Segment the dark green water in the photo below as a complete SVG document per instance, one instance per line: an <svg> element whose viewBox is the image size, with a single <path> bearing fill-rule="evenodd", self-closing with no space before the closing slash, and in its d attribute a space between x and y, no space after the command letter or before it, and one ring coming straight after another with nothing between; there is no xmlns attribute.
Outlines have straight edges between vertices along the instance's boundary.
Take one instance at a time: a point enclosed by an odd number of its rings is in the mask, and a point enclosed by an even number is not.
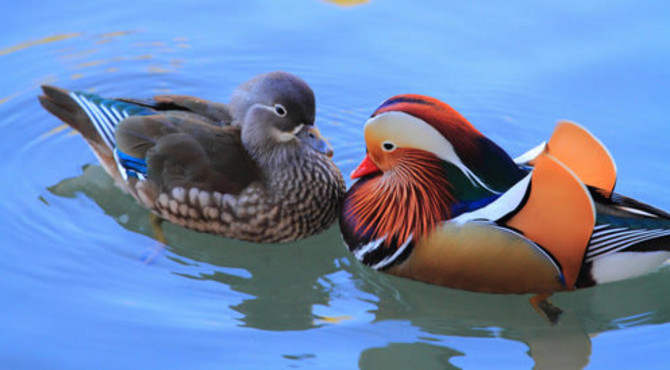
<svg viewBox="0 0 670 370"><path fill-rule="evenodd" d="M0 135L0 251L0 368L300 368L347 369L532 368L666 368L670 337L670 268L640 278L556 296L552 300L566 312L559 325L551 328L527 303L529 296L476 294L435 287L376 273L358 264L346 251L336 226L322 234L294 244L256 245L197 233L167 225L168 248L160 250L151 235L146 212L114 187L82 140L40 108L35 97L42 82L114 96L146 97L158 93L188 94L225 101L237 84L258 73L280 69L298 74L311 84L317 96L317 125L334 146L336 163L348 175L365 153L361 126L382 99L402 92L432 95L451 104L514 156L548 138L557 119L568 118L586 126L609 147L619 166L619 192L670 210L667 111L670 81L670 8L664 1L568 1L551 5L528 1L462 3L451 1L374 1L348 8L324 1L249 1L103 2L25 1L5 4L0 29Z"/></svg>

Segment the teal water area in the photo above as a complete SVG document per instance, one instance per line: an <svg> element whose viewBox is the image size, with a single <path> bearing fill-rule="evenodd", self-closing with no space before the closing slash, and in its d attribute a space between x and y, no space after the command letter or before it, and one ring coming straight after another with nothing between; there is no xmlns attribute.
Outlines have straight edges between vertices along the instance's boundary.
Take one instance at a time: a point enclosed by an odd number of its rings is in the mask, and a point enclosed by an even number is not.
<svg viewBox="0 0 670 370"><path fill-rule="evenodd" d="M0 367L11 369L52 368L289 368L352 369L531 368L667 368L670 343L670 268L635 279L553 296L553 302L566 312L553 328L529 306L529 296L478 294L431 286L374 272L356 262L344 248L337 226L320 235L295 243L274 246L245 243L166 225L167 247L161 250L150 229L146 211L114 187L82 139L38 106L39 85L45 83L112 96L145 97L163 93L195 95L225 102L237 84L269 70L287 70L305 78L317 95L317 125L334 146L336 163L348 175L366 153L361 130L366 119L382 100L398 93L422 93L448 102L514 157L549 137L557 119L571 119L587 127L608 146L619 168L618 192L670 210L670 164L668 160L668 109L670 78L670 8L665 1L566 1L553 4L523 0L473 2L376 0L343 7L344 1L36 1L6 2L0 27L0 195Z"/></svg>

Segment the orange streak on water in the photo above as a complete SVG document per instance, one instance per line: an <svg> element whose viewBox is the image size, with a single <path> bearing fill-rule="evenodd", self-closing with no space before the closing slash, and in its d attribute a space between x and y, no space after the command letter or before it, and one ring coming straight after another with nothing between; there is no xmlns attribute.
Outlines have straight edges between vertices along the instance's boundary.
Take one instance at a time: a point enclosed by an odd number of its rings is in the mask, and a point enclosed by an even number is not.
<svg viewBox="0 0 670 370"><path fill-rule="evenodd" d="M370 1L368 0L325 0L328 2L333 3L340 6L349 7L364 4Z"/></svg>
<svg viewBox="0 0 670 370"><path fill-rule="evenodd" d="M5 55L19 51L33 46L45 44L59 41L81 36L81 33L70 33L68 34L63 34L51 36L36 40L29 41L19 44L10 47L5 49L0 50L0 56Z"/></svg>

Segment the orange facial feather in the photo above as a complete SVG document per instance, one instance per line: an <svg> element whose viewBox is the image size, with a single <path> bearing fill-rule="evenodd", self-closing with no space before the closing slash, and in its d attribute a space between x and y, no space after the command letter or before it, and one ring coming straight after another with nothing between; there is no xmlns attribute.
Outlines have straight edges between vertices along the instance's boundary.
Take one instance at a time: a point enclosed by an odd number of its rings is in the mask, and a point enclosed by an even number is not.
<svg viewBox="0 0 670 370"><path fill-rule="evenodd" d="M394 162L392 167L383 174L367 181L352 194L352 212L359 221L356 226L354 233L366 233L372 230L372 238L376 239L386 236L384 244L388 247L395 237L397 245L403 245L411 235L417 238L429 233L439 222L449 218L452 204L455 200L450 191L451 185L445 175L445 171L439 158L430 153L415 149L399 148L388 159Z"/></svg>

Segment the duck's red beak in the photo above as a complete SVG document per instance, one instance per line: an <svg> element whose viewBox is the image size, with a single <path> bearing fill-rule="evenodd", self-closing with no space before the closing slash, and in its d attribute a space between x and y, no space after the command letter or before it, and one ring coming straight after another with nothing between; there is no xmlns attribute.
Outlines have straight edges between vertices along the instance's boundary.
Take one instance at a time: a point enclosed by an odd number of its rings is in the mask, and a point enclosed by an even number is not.
<svg viewBox="0 0 670 370"><path fill-rule="evenodd" d="M358 166L351 174L351 179L356 179L364 176L370 174L382 172L372 161L368 155L366 155L362 162Z"/></svg>

